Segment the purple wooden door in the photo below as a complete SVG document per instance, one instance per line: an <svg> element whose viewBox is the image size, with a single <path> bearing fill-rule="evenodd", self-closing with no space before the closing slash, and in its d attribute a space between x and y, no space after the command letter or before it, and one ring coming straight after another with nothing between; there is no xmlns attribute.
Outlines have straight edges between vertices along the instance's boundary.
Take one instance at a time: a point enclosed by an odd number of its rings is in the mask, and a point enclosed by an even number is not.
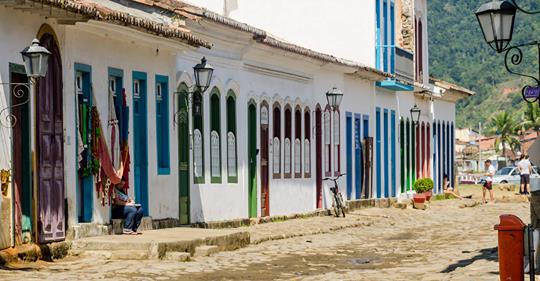
<svg viewBox="0 0 540 281"><path fill-rule="evenodd" d="M40 40L42 45L53 54L50 58L46 77L40 80L37 93L37 135L38 187L38 234L40 243L62 240L65 238L64 195L63 119L62 104L62 67L59 49L53 36L46 33Z"/></svg>

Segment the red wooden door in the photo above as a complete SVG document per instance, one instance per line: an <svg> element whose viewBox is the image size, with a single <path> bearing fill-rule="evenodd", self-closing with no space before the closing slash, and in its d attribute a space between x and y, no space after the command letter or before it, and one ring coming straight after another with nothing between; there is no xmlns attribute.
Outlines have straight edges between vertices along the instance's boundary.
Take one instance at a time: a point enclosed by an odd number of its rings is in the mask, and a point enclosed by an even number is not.
<svg viewBox="0 0 540 281"><path fill-rule="evenodd" d="M37 157L38 211L38 234L40 243L62 240L65 238L64 197L63 129L62 86L62 67L59 49L52 34L44 34L40 41L42 45L49 50L52 54L49 60L47 75L39 81L37 95Z"/></svg>
<svg viewBox="0 0 540 281"><path fill-rule="evenodd" d="M260 165L261 181L261 216L270 216L269 199L269 146L268 144L269 140L269 136L268 132L269 128L269 117L268 106L266 103L262 103L260 111L260 143L261 161Z"/></svg>
<svg viewBox="0 0 540 281"><path fill-rule="evenodd" d="M320 107L317 107L315 116L316 118L316 130L315 134L316 148L316 202L316 208L322 208L322 186L323 182L322 163L322 132L322 113Z"/></svg>

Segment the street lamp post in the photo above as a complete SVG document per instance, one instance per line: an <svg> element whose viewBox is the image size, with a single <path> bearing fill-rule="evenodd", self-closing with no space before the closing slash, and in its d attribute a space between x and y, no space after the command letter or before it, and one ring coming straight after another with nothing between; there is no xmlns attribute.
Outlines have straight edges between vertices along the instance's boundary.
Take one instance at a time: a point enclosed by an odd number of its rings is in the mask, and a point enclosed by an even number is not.
<svg viewBox="0 0 540 281"><path fill-rule="evenodd" d="M208 63L205 57L201 58L201 62L193 67L195 81L195 85L191 86L187 91L175 92L176 95L187 94L185 101L187 105L187 109L183 110L180 109L175 112L174 117L174 122L177 124L183 120L188 120L187 116L191 110L195 116L202 116L202 98L198 95L194 95L196 92L202 95L210 86L213 75L214 68ZM189 132L190 138L190 147L192 147L192 132L193 128L190 126Z"/></svg>
<svg viewBox="0 0 540 281"><path fill-rule="evenodd" d="M539 14L540 11L529 11L522 8L517 4L515 0L506 0L504 1L493 1L482 5L476 12L476 16L482 31L486 43L497 52L501 53L505 52L505 68L509 73L531 79L537 84L533 85L527 85L522 88L522 96L525 101L532 103L539 101L540 93L540 69L538 75L534 76L527 74L518 72L512 68L520 65L523 61L523 53L522 48L527 47L536 46L540 53L540 41L535 41L517 45L510 45L513 35L516 12L519 11L528 14ZM540 60L538 63L540 67Z"/></svg>
<svg viewBox="0 0 540 281"><path fill-rule="evenodd" d="M342 94L344 93L335 87L334 86L331 90L326 92L327 103L331 108L333 110L338 109L340 105L344 94Z"/></svg>
<svg viewBox="0 0 540 281"><path fill-rule="evenodd" d="M415 104L413 108L410 109L411 120L415 126L418 125L421 113L421 111L419 107Z"/></svg>
<svg viewBox="0 0 540 281"><path fill-rule="evenodd" d="M48 67L48 60L51 54L47 49L41 46L38 39L34 39L30 46L26 47L21 53L25 66L25 70L26 74L29 79L29 83L0 83L0 85L6 85L10 86L13 97L20 99L24 97L25 92L31 93L31 90L36 93L35 88L39 78L45 77ZM8 112L6 116L2 119L0 119L0 125L7 128L13 128L16 124L17 120L15 116L12 112ZM26 99L21 102L7 106L0 110L0 117L5 113L3 112L11 111L15 108L28 103L30 99L30 95Z"/></svg>

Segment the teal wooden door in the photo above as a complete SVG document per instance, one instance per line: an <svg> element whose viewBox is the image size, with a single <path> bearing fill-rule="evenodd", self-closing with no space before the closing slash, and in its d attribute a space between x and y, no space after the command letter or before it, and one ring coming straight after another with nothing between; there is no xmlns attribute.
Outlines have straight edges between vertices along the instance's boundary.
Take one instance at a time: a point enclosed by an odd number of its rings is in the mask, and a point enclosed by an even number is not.
<svg viewBox="0 0 540 281"><path fill-rule="evenodd" d="M189 150L189 124L188 99L188 88L185 84L181 84L179 88L180 93L178 97L179 113L177 117L178 129L178 140L179 162L179 216L180 224L190 224L190 182L189 175L190 177Z"/></svg>
<svg viewBox="0 0 540 281"><path fill-rule="evenodd" d="M248 158L249 172L248 179L249 183L248 190L248 197L249 217L257 217L257 179L256 175L257 163L256 133L257 128L256 125L256 108L254 104L250 104L248 108Z"/></svg>
<svg viewBox="0 0 540 281"><path fill-rule="evenodd" d="M32 130L30 124L30 105L26 102L29 97L29 90L21 84L12 84L10 93L17 92L17 95L13 95L11 101L12 113L16 121L12 129L13 137L12 155L13 163L13 172L12 176L13 180L14 218L14 237L15 245L19 245L32 242L32 214L33 210L32 205L32 175L30 133ZM10 64L10 83L28 83L28 79L24 70L24 66L20 65Z"/></svg>
<svg viewBox="0 0 540 281"><path fill-rule="evenodd" d="M147 88L146 77L146 73L138 72L133 72L133 88L134 132L134 166L135 188L135 193L136 201L143 205L144 216L148 216L148 147L147 124L147 101L146 94Z"/></svg>

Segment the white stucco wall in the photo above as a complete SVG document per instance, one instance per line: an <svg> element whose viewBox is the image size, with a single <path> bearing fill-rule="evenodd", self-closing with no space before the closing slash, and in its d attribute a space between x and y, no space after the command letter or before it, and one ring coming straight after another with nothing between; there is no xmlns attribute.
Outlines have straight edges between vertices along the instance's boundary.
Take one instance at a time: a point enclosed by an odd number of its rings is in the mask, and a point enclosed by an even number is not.
<svg viewBox="0 0 540 281"><path fill-rule="evenodd" d="M141 38L135 37L139 34L132 31L126 32L114 26L92 23L67 27L63 57L64 73L64 103L67 108L75 108L74 69L74 63L88 64L92 66L92 76L93 92L95 97L94 103L98 108L103 129L107 129L108 111L108 67L123 69L123 81L130 113L129 145L131 158L130 185L129 195L135 197L134 171L134 150L133 133L135 129L133 110L132 71L146 72L147 76L147 100L148 179L148 206L142 206L148 208L149 214L153 219L178 218L178 174L173 172L169 175L157 175L157 147L155 114L156 110L155 87L155 75L169 76L169 113L173 113L173 96L175 81L174 60L177 50L172 50L155 39L150 43L151 36L145 35ZM66 110L64 116L64 125L66 129L66 143L65 147L66 165L72 167L76 164L75 147L76 129L72 110ZM108 223L110 217L108 206L103 207L98 199L94 197L93 221L99 223ZM71 169L66 175L66 185L71 199L75 194L75 175ZM177 155L177 145L172 132L169 141L171 155ZM177 171L178 164L171 156L170 171ZM169 131L173 132L172 114L169 114ZM135 202L141 199L135 198Z"/></svg>
<svg viewBox="0 0 540 281"><path fill-rule="evenodd" d="M193 32L216 44L211 50L186 47L182 44L117 26L92 22L66 26L58 26L38 16L1 8L0 17L14 23L24 18L26 24L0 25L0 31L7 39L0 42L0 82L8 82L8 62L22 63L19 51L30 43L42 23L49 22L58 36L62 57L64 76L64 96L63 100L65 140L64 148L66 197L68 201L68 218L70 226L77 223L76 147L74 63L91 64L93 90L101 116L102 126L106 128L107 117L108 67L123 69L124 85L130 110L130 133L129 137L131 158L130 195L134 195L134 169L133 132L137 124L133 124L132 71L147 72L148 152L149 205L145 206L153 219L178 218L179 210L178 145L178 128L173 122L175 91L180 82L193 85L192 68L204 55L215 69L212 85L204 97L204 134L205 184L193 184L193 153L191 149L190 186L190 206L191 222L228 220L248 217L248 130L246 117L249 102L254 101L257 106L257 149L262 141L269 141L269 165L270 215L281 215L311 211L316 208L315 108L319 104L324 112L326 101L325 93L333 87L341 89L345 93L340 109L340 173L346 173L348 156L346 152L346 113L369 115L369 135L375 139L375 109L381 107L381 140L387 139L382 120L385 109L396 111L396 187L400 192L399 117L410 117L410 110L416 103L422 110L421 121L432 122L436 120L455 121L455 110L453 102L436 99L432 102L428 98L415 97L412 92L391 92L375 86L374 82L346 74L349 70L252 42L250 34L224 27L217 28L216 24L204 25ZM374 66L374 3L347 0L349 9L339 9L328 0L311 1L301 0L291 3L281 0L269 2L239 0L239 8L230 13L233 18L264 28L290 41L316 50L359 61ZM272 106L276 101L281 105L281 135L284 140L284 114L287 103L294 110L298 104L303 111L308 106L311 113L311 178L273 178L273 160L271 141L273 134L273 116ZM155 74L169 76L169 113L170 175L157 175L155 112ZM210 175L210 98L208 94L214 86L221 92L221 153L222 183L212 185ZM236 93L238 183L227 183L226 96L231 88ZM11 156L10 131L0 126L0 169L9 168ZM269 104L269 140L260 140L260 105L264 100ZM94 192L93 223L109 223L109 207L102 207ZM261 216L260 154L257 158L257 214ZM384 177L376 179L377 161L374 142L373 183L374 197L378 179L384 187ZM323 183L323 208L331 207L331 198L327 183ZM333 28L332 22L343 26L340 20L353 21L358 28ZM191 0L220 11L219 1ZM306 24L290 25L289 18L306 18ZM391 162L382 162L381 176L387 168L391 180ZM346 176L340 180L341 193L346 196ZM0 109L8 102L4 90L0 95ZM294 146L292 146L290 171L294 171ZM336 154L332 152L331 171L335 171ZM262 17L257 12L272 13L275 17ZM304 114L302 114L302 135L304 135ZM384 145L381 143L381 160L384 155ZM328 15L339 15L339 19L331 19ZM322 148L324 154L324 118ZM324 178L325 163L321 158ZM355 194L353 173L353 199ZM281 144L281 156L285 152ZM282 175L284 164L282 160L281 167Z"/></svg>
<svg viewBox="0 0 540 281"><path fill-rule="evenodd" d="M172 50L169 42L162 44L154 37L130 30L126 32L116 26L92 23L69 26L59 26L36 15L0 8L0 14L5 23L25 21L25 24L2 24L0 28L5 39L0 42L0 82L9 82L9 62L23 64L19 52L35 37L42 23L49 23L57 35L62 59L64 91L63 95L64 139L64 175L65 195L68 200L68 221L70 225L77 223L77 189L76 182L77 172L75 112L74 63L89 64L92 68L92 81L94 96L94 105L98 105L103 129L107 129L108 95L108 66L124 70L124 85L127 95L127 102L130 107L130 133L129 137L131 158L130 186L129 195L134 197L133 168L134 161L133 140L132 77L132 70L147 72L148 148L149 206L143 206L149 209L149 213L154 219L178 217L178 175L173 172L169 175L157 175L155 109L155 74L165 75L169 77L169 112L173 113L173 100L172 96L175 86L175 57L182 47L180 43L176 49ZM0 169L10 168L11 151L10 130L0 127ZM108 206L103 207L93 187L93 223L109 223L110 215ZM8 87L0 88L0 107L4 107L8 101L6 95ZM170 133L170 151L172 155L177 155L176 137ZM177 163L171 156L171 171L177 170ZM169 117L170 130L173 131L172 117Z"/></svg>

